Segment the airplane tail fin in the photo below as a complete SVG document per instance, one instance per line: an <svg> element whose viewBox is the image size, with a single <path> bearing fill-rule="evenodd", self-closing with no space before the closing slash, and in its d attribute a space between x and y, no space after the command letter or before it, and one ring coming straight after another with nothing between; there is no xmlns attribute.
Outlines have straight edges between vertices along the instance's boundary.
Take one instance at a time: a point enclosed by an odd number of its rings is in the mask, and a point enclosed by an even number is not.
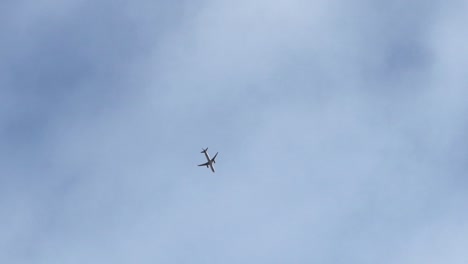
<svg viewBox="0 0 468 264"><path fill-rule="evenodd" d="M208 149L209 148L203 149L202 147L202 152L199 153L205 153Z"/></svg>

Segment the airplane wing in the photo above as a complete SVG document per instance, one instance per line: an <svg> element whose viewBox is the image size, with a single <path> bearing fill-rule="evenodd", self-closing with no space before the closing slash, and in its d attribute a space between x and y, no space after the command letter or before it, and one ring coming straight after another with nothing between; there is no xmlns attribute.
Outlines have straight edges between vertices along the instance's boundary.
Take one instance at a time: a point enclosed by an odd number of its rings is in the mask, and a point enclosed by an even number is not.
<svg viewBox="0 0 468 264"><path fill-rule="evenodd" d="M208 162L203 164L197 165L200 166L206 166L210 163Z"/></svg>
<svg viewBox="0 0 468 264"><path fill-rule="evenodd" d="M215 160L215 159L218 154L218 151L211 160L212 161L215 163L216 163Z"/></svg>

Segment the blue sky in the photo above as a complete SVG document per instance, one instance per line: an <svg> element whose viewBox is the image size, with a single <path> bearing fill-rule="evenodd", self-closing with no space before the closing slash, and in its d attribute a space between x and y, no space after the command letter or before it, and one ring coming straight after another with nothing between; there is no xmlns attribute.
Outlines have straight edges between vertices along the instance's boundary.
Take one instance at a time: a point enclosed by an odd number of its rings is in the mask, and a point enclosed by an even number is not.
<svg viewBox="0 0 468 264"><path fill-rule="evenodd" d="M41 0L35 1L3 1L0 5L0 191L0 263L188 263L465 263L468 258L467 148L468 114L468 39L466 32L468 5L466 1L307 1L303 0L275 1L136 1ZM216 174L195 165L205 162L200 148L209 146L211 153L219 151Z"/></svg>

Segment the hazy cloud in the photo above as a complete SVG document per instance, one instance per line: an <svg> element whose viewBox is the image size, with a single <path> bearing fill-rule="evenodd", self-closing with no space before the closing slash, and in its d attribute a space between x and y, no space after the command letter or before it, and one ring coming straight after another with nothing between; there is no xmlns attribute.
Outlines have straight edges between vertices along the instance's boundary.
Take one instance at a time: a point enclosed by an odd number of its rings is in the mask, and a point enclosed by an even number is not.
<svg viewBox="0 0 468 264"><path fill-rule="evenodd" d="M467 258L462 245L466 244L466 175L467 83L468 39L464 34L467 6L463 1L442 2L304 1L195 1L90 2L84 1L30 1L6 2L0 13L4 21L0 29L7 37L0 45L0 106L1 152L0 173L1 246L0 260L7 263L155 263L283 263L287 262L364 263L461 262ZM198 153L202 146L219 153L216 175L196 166L205 158Z"/></svg>

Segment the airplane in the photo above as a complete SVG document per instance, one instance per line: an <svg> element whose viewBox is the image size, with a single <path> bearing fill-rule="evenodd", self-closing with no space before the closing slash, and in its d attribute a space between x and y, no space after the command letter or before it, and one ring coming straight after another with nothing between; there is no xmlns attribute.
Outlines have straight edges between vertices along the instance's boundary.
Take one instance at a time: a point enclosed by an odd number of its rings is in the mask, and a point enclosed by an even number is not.
<svg viewBox="0 0 468 264"><path fill-rule="evenodd" d="M218 154L218 152L216 153L212 159L211 160L207 152L208 148L204 149L202 147L202 152L200 153L204 153L206 158L208 161L206 163L198 165L199 166L205 166L211 168L211 169L214 174L215 170L213 164L213 163L217 163L215 161L215 159Z"/></svg>

